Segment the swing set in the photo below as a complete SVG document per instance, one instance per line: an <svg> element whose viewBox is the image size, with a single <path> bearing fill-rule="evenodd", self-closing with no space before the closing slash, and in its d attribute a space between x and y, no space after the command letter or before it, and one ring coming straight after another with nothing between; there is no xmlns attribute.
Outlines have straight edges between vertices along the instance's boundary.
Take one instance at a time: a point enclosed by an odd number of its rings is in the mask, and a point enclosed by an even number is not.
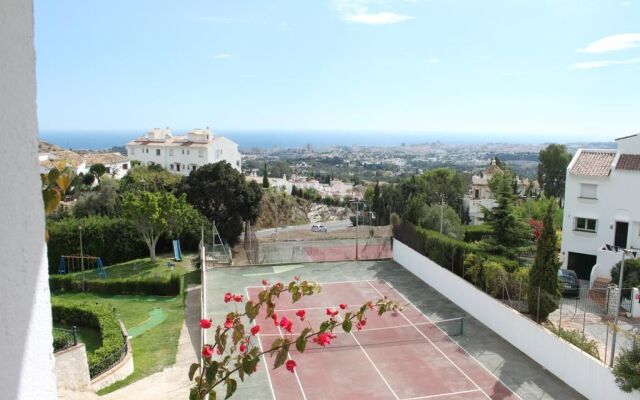
<svg viewBox="0 0 640 400"><path fill-rule="evenodd" d="M60 258L58 273L61 274L77 272L81 271L83 267L85 271L93 269L97 269L97 273L100 278L106 278L107 276L103 263L100 257L84 255L62 255Z"/></svg>

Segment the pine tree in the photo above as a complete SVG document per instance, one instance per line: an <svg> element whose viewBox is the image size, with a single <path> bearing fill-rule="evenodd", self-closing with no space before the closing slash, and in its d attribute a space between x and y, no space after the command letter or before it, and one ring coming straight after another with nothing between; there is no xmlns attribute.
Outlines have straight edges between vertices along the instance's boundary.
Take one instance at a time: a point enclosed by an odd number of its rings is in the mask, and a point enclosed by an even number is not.
<svg viewBox="0 0 640 400"><path fill-rule="evenodd" d="M373 194L372 203L372 211L375 212L377 225L380 225L382 222L385 214L384 206L381 198L381 194L380 190L379 181L376 181L376 185L375 185Z"/></svg>
<svg viewBox="0 0 640 400"><path fill-rule="evenodd" d="M550 313L557 309L560 297L560 290L558 276L558 271L561 265L556 247L557 239L555 228L553 223L554 207L554 202L550 202L543 220L543 225L542 232L538 240L535 259L534 263L530 270L528 294L529 312L536 317L537 322L546 320Z"/></svg>
<svg viewBox="0 0 640 400"><path fill-rule="evenodd" d="M516 215L514 208L515 201L511 184L512 180L509 174L497 174L490 180L490 185L498 204L491 210L485 210L486 219L493 228L493 240L498 246L513 247L524 245L531 236L531 230L529 226Z"/></svg>
<svg viewBox="0 0 640 400"><path fill-rule="evenodd" d="M263 188L269 188L270 184L269 184L267 168L267 164L265 161L264 165L263 176L263 185L262 183Z"/></svg>

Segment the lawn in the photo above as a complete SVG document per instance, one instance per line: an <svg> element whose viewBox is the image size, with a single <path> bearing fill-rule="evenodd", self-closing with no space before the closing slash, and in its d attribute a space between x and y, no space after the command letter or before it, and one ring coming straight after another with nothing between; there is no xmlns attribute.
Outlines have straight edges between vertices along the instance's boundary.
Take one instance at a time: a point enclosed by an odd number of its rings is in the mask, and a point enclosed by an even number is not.
<svg viewBox="0 0 640 400"><path fill-rule="evenodd" d="M88 293L67 293L54 296L67 302L91 302L105 304L114 309L119 319L122 320L130 335L136 335L132 340L133 357L135 370L132 375L101 390L99 394L109 393L161 370L175 363L179 336L184 319L184 292L175 297L108 295L99 295ZM184 286L198 283L199 272L193 269L190 258L186 256L182 262L176 262L168 258L158 257L158 261L152 262L148 259L139 259L107 267L107 279L112 278L139 277L143 278L166 275L176 272L184 277ZM96 270L85 271L85 279L98 278ZM175 263L175 269L167 268L166 262Z"/></svg>
<svg viewBox="0 0 640 400"><path fill-rule="evenodd" d="M86 349L87 353L91 353L97 349L102 345L102 341L100 333L98 329L87 327L78 327L78 341L84 344ZM68 330L72 330L73 326L57 322L53 323L54 328L59 328Z"/></svg>

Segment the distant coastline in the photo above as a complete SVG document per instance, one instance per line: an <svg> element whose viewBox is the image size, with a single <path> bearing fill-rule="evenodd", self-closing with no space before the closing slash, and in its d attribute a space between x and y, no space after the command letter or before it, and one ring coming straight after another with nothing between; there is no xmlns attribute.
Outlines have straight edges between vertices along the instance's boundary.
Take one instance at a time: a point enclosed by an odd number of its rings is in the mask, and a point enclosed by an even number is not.
<svg viewBox="0 0 640 400"><path fill-rule="evenodd" d="M335 131L321 132L305 131L301 132L285 131L253 131L215 130L218 134L223 135L237 143L242 148L288 148L305 147L308 143L315 148L334 146L395 146L420 144L437 142L447 144L474 144L503 143L526 144L541 144L541 139L549 139L545 137L530 135L518 135L474 133L440 133L428 132L424 133L388 132L339 132ZM123 146L129 141L141 135L145 130L117 130L111 131L93 130L73 131L41 131L38 137L42 140L65 148L95 150L108 149L115 146ZM183 134L188 130L182 129L173 129L173 134ZM564 142L576 142L568 137ZM561 136L555 140L563 142Z"/></svg>

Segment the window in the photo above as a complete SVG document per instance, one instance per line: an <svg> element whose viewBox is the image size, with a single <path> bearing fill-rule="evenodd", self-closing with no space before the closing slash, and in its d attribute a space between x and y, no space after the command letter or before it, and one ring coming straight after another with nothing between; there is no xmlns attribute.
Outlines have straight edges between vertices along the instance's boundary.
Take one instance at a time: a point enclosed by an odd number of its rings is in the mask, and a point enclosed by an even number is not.
<svg viewBox="0 0 640 400"><path fill-rule="evenodd" d="M173 149L170 149L169 152L169 156L173 156Z"/></svg>
<svg viewBox="0 0 640 400"><path fill-rule="evenodd" d="M161 150L160 149L156 149L156 156L160 156L161 152Z"/></svg>
<svg viewBox="0 0 640 400"><path fill-rule="evenodd" d="M204 150L199 150L198 153L198 157L202 158L203 156L204 158Z"/></svg>
<svg viewBox="0 0 640 400"><path fill-rule="evenodd" d="M130 148L130 152L132 156L133 155L135 154L135 148L131 147L133 148Z"/></svg>
<svg viewBox="0 0 640 400"><path fill-rule="evenodd" d="M147 147L145 150L146 155L147 153L148 155L149 150Z"/></svg>
<svg viewBox="0 0 640 400"><path fill-rule="evenodd" d="M475 199L479 199L480 195L480 193L479 189L475 189L474 196Z"/></svg>
<svg viewBox="0 0 640 400"><path fill-rule="evenodd" d="M597 222L597 220L593 219L584 218L576 217L574 221L574 230L578 231L595 232L596 232Z"/></svg>
<svg viewBox="0 0 640 400"><path fill-rule="evenodd" d="M597 197L597 185L595 184L587 184L583 183L582 185L581 183L581 189L580 196L581 198L596 199Z"/></svg>
<svg viewBox="0 0 640 400"><path fill-rule="evenodd" d="M173 172L174 168L174 164L170 164L170 170L172 170Z"/></svg>
<svg viewBox="0 0 640 400"><path fill-rule="evenodd" d="M122 169L124 170L128 170L128 166L130 166L126 163L122 165Z"/></svg>
<svg viewBox="0 0 640 400"><path fill-rule="evenodd" d="M187 155L190 155L190 150L187 150Z"/></svg>

